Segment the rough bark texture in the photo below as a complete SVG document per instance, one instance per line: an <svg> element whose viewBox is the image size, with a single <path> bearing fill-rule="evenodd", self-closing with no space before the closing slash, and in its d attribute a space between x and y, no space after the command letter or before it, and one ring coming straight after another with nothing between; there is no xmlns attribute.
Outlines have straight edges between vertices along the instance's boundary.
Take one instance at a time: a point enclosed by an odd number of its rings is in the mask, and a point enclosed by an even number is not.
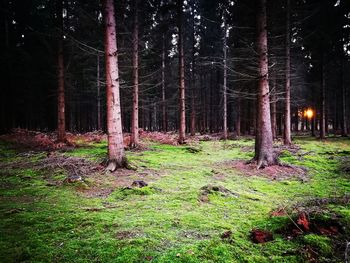
<svg viewBox="0 0 350 263"><path fill-rule="evenodd" d="M257 123L257 127L255 145L255 158L258 168L268 166L276 163L276 159L273 150L273 143L271 126L270 111L269 89L268 78L268 62L267 51L266 8L266 0L258 0L257 21L257 28L258 32L257 42L258 46L257 47L259 58L259 72L258 95Z"/></svg>
<svg viewBox="0 0 350 263"><path fill-rule="evenodd" d="M179 120L179 137L178 141L180 145L185 143L185 132L186 128L185 111L185 88L184 59L183 36L183 12L182 8L183 4L183 0L179 0L177 1L178 7L178 12L179 20L178 18L179 38L178 44L179 62L179 115L180 113Z"/></svg>
<svg viewBox="0 0 350 263"><path fill-rule="evenodd" d="M134 18L133 41L133 55L132 59L133 63L133 105L132 116L131 135L130 146L134 148L138 146L139 142L139 112L138 108L139 100L139 78L138 73L139 63L138 48L139 40L138 36L139 32L138 25L138 0L134 0Z"/></svg>
<svg viewBox="0 0 350 263"><path fill-rule="evenodd" d="M224 27L223 46L223 65L224 69L223 76L224 80L223 78L223 139L226 140L228 136L227 125L227 42L226 31L227 29L225 15L224 17Z"/></svg>
<svg viewBox="0 0 350 263"><path fill-rule="evenodd" d="M284 137L284 145L290 145L291 143L291 120L290 99L290 81L291 83L290 74L290 67L291 69L290 62L290 0L287 0L287 5L286 10L287 8L286 23L286 74L285 79L286 77L285 92L285 106Z"/></svg>
<svg viewBox="0 0 350 263"><path fill-rule="evenodd" d="M64 68L63 45L63 36L62 34L63 26L62 9L63 11L62 1L57 1L57 25L60 30L57 43L58 45L58 91L57 89L58 97L57 109L58 111L58 124L57 122L58 140L59 142L63 142L66 140L65 127L65 97L64 74Z"/></svg>
<svg viewBox="0 0 350 263"><path fill-rule="evenodd" d="M106 84L107 106L107 122L108 144L108 169L112 171L119 167L125 166L125 159L123 141L120 100L119 81L118 62L117 49L116 27L113 0L104 0L104 12L105 34L105 50L106 72Z"/></svg>

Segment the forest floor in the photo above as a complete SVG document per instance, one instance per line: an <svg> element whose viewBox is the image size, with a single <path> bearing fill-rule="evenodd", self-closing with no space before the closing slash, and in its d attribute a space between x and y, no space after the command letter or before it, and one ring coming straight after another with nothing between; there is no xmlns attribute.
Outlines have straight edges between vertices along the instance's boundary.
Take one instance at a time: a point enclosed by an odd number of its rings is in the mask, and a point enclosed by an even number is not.
<svg viewBox="0 0 350 263"><path fill-rule="evenodd" d="M101 164L106 156L106 140L76 140L73 146L43 148L20 144L12 140L0 139L0 262L325 262L343 262L350 254L350 210L350 139L329 137L323 142L310 137L295 137L293 148L285 148L277 141L275 147L284 166L277 166L257 171L254 166L245 163L253 157L254 143L252 137L225 141L215 140L205 137L183 146L164 144L155 137L143 137L141 150L126 150L127 157L133 170L118 170L113 173L107 172Z"/></svg>

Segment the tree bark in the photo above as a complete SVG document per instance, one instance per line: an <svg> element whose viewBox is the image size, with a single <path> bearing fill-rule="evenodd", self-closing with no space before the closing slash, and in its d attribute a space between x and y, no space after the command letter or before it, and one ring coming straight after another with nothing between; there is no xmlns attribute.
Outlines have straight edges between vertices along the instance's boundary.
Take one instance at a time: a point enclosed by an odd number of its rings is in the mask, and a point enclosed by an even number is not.
<svg viewBox="0 0 350 263"><path fill-rule="evenodd" d="M62 1L60 0L57 3L57 22L59 30L58 37L58 79L58 102L57 106L58 114L58 124L57 122L58 140L60 142L65 142L66 138L65 127L65 93L64 68L63 45L63 19L62 15L63 10Z"/></svg>
<svg viewBox="0 0 350 263"><path fill-rule="evenodd" d="M290 86L291 78L290 80L291 75L290 72L291 68L290 61L290 0L287 0L287 5L286 10L287 8L286 23L286 74L285 79L286 77L285 92L285 111L284 132L284 145L291 145L291 120L290 99Z"/></svg>
<svg viewBox="0 0 350 263"><path fill-rule="evenodd" d="M132 121L130 147L134 148L138 146L139 144L139 108L138 110L139 104L139 73L138 75L139 61L138 49L139 41L138 36L139 32L138 25L138 0L134 0L134 18L133 41L133 56L132 60L133 66L133 100Z"/></svg>
<svg viewBox="0 0 350 263"><path fill-rule="evenodd" d="M257 162L257 168L263 167L275 164L277 161L273 151L273 143L271 126L270 111L269 89L268 76L268 68L267 45L267 32L266 28L267 24L266 19L266 0L258 0L257 25L258 35L257 39L258 47L257 47L259 58L259 72L258 95L257 126L255 144L255 159Z"/></svg>
<svg viewBox="0 0 350 263"><path fill-rule="evenodd" d="M179 39L178 43L179 63L179 116L179 138L178 140L179 144L184 144L185 142L186 120L185 119L185 88L184 59L183 36L183 12L182 8L183 4L183 0L179 0L177 1L178 7L178 14L179 18L178 19Z"/></svg>
<svg viewBox="0 0 350 263"><path fill-rule="evenodd" d="M122 167L126 165L126 161L124 151L121 116L120 99L118 62L117 43L116 28L114 8L114 4L113 0L104 0L104 10L105 38L105 51L106 73L107 116L108 149L108 170L113 171L119 167Z"/></svg>

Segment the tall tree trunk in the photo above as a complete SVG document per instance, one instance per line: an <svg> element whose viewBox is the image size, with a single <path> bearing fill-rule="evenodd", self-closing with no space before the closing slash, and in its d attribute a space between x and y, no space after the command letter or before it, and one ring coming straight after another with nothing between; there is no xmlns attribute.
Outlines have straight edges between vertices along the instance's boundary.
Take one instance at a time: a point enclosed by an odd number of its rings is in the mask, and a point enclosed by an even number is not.
<svg viewBox="0 0 350 263"><path fill-rule="evenodd" d="M299 113L298 106L295 110L295 132L299 132Z"/></svg>
<svg viewBox="0 0 350 263"><path fill-rule="evenodd" d="M275 91L274 91L271 96L271 101L272 99L271 106L271 123L272 135L273 139L276 139L277 137L277 113L276 100L276 96ZM275 85L275 81L274 79L274 83Z"/></svg>
<svg viewBox="0 0 350 263"><path fill-rule="evenodd" d="M344 58L342 58L341 80L342 86L341 84L342 109L342 126L341 124L342 131L342 135L343 137L347 137L347 132L346 107L346 93L345 74L345 67Z"/></svg>
<svg viewBox="0 0 350 263"><path fill-rule="evenodd" d="M118 62L117 43L116 28L114 8L114 0L104 0L104 12L105 34L105 50L106 72L107 117L108 148L108 170L113 171L117 168L125 166L126 162L124 151L122 128L121 113L120 100L119 79Z"/></svg>
<svg viewBox="0 0 350 263"><path fill-rule="evenodd" d="M223 139L226 140L228 136L227 123L227 37L226 33L227 29L225 14L224 15L224 27L223 46L223 68L224 66L223 73Z"/></svg>
<svg viewBox="0 0 350 263"><path fill-rule="evenodd" d="M57 106L58 114L58 121L57 125L58 137L58 142L63 142L66 140L65 125L65 97L64 74L64 68L63 45L63 33L62 35L63 29L63 8L62 1L60 0L57 3L57 22L59 30L58 37L58 79L58 102Z"/></svg>
<svg viewBox="0 0 350 263"><path fill-rule="evenodd" d="M178 7L178 12L179 20L178 18L179 38L178 44L179 62L179 115L180 113L179 120L179 138L178 140L179 144L184 144L185 142L186 120L185 119L185 88L184 59L183 36L183 9L182 11L183 5L183 0L179 0L177 1Z"/></svg>
<svg viewBox="0 0 350 263"><path fill-rule="evenodd" d="M268 76L268 68L267 45L267 32L266 28L267 24L266 19L266 0L258 0L257 24L258 36L257 41L258 45L259 63L259 74L258 95L257 126L255 144L255 158L258 168L271 165L276 163L276 158L273 151L273 143L271 126L270 111L269 89Z"/></svg>
<svg viewBox="0 0 350 263"><path fill-rule="evenodd" d="M237 102L237 113L235 129L236 127L236 133L237 137L240 137L241 135L241 99L242 98L238 97Z"/></svg>
<svg viewBox="0 0 350 263"><path fill-rule="evenodd" d="M100 91L101 87L100 82L100 57L98 53L97 58L97 77L96 75L97 81L97 130L102 130L101 115L101 95Z"/></svg>
<svg viewBox="0 0 350 263"><path fill-rule="evenodd" d="M195 105L196 89L195 70L195 35L194 16L192 19L192 26L193 30L192 39L192 68L191 81L192 79L191 86L191 113L190 130L191 136L194 136L196 131L196 110Z"/></svg>
<svg viewBox="0 0 350 263"><path fill-rule="evenodd" d="M166 103L165 84L165 36L163 33L162 42L163 42L162 45L162 81L162 128L163 132L166 132L167 130L167 120Z"/></svg>
<svg viewBox="0 0 350 263"><path fill-rule="evenodd" d="M286 23L286 74L285 79L286 77L285 92L285 111L284 132L284 145L290 145L291 143L291 120L290 99L290 89L291 75L290 70L291 72L290 57L290 0L287 0L287 5L286 10L287 8Z"/></svg>
<svg viewBox="0 0 350 263"><path fill-rule="evenodd" d="M322 80L321 87L321 106L320 133L320 139L325 139L326 133L326 100L325 96L326 88L326 71L325 62L326 64L325 58L325 54L323 54L322 57L322 75L321 82Z"/></svg>
<svg viewBox="0 0 350 263"><path fill-rule="evenodd" d="M139 142L139 112L138 108L139 100L139 79L138 72L139 64L138 49L139 41L138 36L139 32L138 25L138 0L134 0L134 18L133 41L133 95L133 99L132 120L131 135L130 146L133 148L138 146Z"/></svg>

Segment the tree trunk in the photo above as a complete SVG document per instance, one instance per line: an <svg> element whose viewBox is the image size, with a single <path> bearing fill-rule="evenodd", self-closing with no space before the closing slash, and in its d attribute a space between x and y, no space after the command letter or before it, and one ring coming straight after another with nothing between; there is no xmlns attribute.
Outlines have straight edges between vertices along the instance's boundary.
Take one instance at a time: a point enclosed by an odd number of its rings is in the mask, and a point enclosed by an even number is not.
<svg viewBox="0 0 350 263"><path fill-rule="evenodd" d="M299 133L297 132L299 132L299 112L297 107L295 110L295 132Z"/></svg>
<svg viewBox="0 0 350 263"><path fill-rule="evenodd" d="M183 36L183 12L182 8L183 4L183 0L179 0L177 1L178 7L178 13L179 17L178 21L179 35L178 47L179 59L179 115L180 113L179 120L179 138L178 140L179 144L184 144L185 142L186 120L185 119L185 82L184 67L185 67L184 63L184 59Z"/></svg>
<svg viewBox="0 0 350 263"><path fill-rule="evenodd" d="M167 120L166 103L165 84L165 37L163 33L163 35L162 42L163 40L162 49L162 88L162 128L163 132L166 132L167 130Z"/></svg>
<svg viewBox="0 0 350 263"><path fill-rule="evenodd" d="M196 112L195 103L196 92L195 68L195 35L194 16L192 19L192 26L193 30L192 39L192 68L191 81L192 79L191 86L192 86L191 93L191 115L190 130L191 136L194 136L196 131Z"/></svg>
<svg viewBox="0 0 350 263"><path fill-rule="evenodd" d="M286 23L286 71L285 98L285 112L284 131L284 145L291 145L291 120L290 99L290 72L291 68L290 63L290 0L287 0L287 5L286 10L287 8Z"/></svg>
<svg viewBox="0 0 350 263"><path fill-rule="evenodd" d="M321 95L321 106L320 133L320 139L325 139L326 133L326 107L325 103L326 103L325 99L326 85L326 75L325 60L325 56L323 53L322 58L322 72Z"/></svg>
<svg viewBox="0 0 350 263"><path fill-rule="evenodd" d="M101 96L100 91L101 87L100 82L100 66L99 53L97 56L97 91L97 130L102 130L101 115Z"/></svg>
<svg viewBox="0 0 350 263"><path fill-rule="evenodd" d="M57 128L58 132L58 141L63 143L66 139L65 128L65 98L64 75L64 68L63 45L63 33L62 35L63 27L63 19L62 14L63 16L63 10L62 1L57 1L58 6L57 7L57 21L58 27L60 31L58 35L58 91L58 105L57 103L58 109L58 124Z"/></svg>
<svg viewBox="0 0 350 263"><path fill-rule="evenodd" d="M271 126L269 93L268 72L267 42L266 17L266 0L258 0L257 24L258 36L257 40L258 46L257 48L259 57L259 74L258 95L257 126L255 144L255 158L258 168L268 166L276 163L276 158L273 151L273 143Z"/></svg>
<svg viewBox="0 0 350 263"><path fill-rule="evenodd" d="M106 72L107 117L108 148L108 170L113 171L117 168L125 166L126 162L124 151L121 115L119 82L118 59L117 46L116 27L114 9L114 4L113 0L104 0L104 12L105 34L105 50Z"/></svg>
<svg viewBox="0 0 350 263"><path fill-rule="evenodd" d="M271 123L272 135L273 139L276 139L277 137L277 117L276 115L277 111L276 102L276 98L275 91L274 91L271 96L271 101L272 99L271 106ZM274 86L275 84L275 79L274 81Z"/></svg>
<svg viewBox="0 0 350 263"><path fill-rule="evenodd" d="M241 99L242 98L238 97L237 102L237 113L235 129L236 127L236 133L237 137L240 137L241 135Z"/></svg>
<svg viewBox="0 0 350 263"><path fill-rule="evenodd" d="M342 58L342 73L341 80L342 86L341 84L342 109L342 126L341 124L342 131L342 135L343 137L347 137L347 132L346 107L346 93L345 74L345 67L344 58Z"/></svg>
<svg viewBox="0 0 350 263"><path fill-rule="evenodd" d="M224 15L224 27L223 46L223 65L224 69L223 74L223 139L226 140L228 136L227 125L227 39L226 34L227 28L225 14Z"/></svg>
<svg viewBox="0 0 350 263"><path fill-rule="evenodd" d="M132 57L133 65L133 100L132 119L131 136L130 143L130 147L134 148L138 146L139 142L139 112L138 107L139 101L139 81L138 70L139 66L138 53L138 46L139 42L138 37L139 32L138 27L138 0L134 0L134 18L133 41L133 59Z"/></svg>

